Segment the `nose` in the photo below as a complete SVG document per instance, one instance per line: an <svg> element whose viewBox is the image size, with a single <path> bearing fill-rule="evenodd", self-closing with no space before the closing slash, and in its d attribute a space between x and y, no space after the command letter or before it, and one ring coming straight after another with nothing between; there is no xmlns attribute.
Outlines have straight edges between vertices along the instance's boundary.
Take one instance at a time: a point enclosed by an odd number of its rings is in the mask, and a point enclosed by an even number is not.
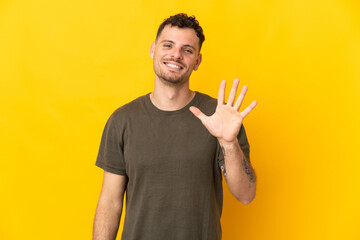
<svg viewBox="0 0 360 240"><path fill-rule="evenodd" d="M175 47L172 49L171 56L172 57L176 59L182 59L183 56L182 55L181 48L177 48Z"/></svg>

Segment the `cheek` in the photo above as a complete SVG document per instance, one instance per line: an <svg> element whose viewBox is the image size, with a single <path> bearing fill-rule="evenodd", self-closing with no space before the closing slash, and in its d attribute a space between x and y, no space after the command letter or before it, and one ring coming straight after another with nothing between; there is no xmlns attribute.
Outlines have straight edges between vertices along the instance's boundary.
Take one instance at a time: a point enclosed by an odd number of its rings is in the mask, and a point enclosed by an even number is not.
<svg viewBox="0 0 360 240"><path fill-rule="evenodd" d="M193 69L196 65L196 61L193 59L191 59L191 62L190 60L188 66L191 66Z"/></svg>

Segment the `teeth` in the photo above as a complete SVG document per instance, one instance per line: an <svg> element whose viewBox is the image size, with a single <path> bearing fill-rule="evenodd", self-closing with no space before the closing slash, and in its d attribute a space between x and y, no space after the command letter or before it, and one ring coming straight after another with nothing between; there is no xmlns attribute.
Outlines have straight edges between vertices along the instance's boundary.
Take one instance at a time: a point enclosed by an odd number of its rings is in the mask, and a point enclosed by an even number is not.
<svg viewBox="0 0 360 240"><path fill-rule="evenodd" d="M171 66L169 67L180 69L180 66L179 66L172 64L168 63L167 66Z"/></svg>

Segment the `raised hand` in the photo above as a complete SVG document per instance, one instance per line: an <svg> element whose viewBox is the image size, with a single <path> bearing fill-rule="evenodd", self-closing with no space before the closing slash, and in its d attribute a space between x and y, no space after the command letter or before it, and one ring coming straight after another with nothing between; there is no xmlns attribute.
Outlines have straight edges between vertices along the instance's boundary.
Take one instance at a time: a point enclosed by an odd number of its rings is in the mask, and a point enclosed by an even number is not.
<svg viewBox="0 0 360 240"><path fill-rule="evenodd" d="M235 79L232 86L227 103L224 102L225 94L226 81L224 80L221 82L218 95L218 102L217 107L215 113L211 116L207 116L194 106L190 107L190 111L197 117L200 119L203 124L213 136L218 138L219 142L226 143L232 143L237 140L237 136L244 118L254 109L257 104L257 101L253 101L248 107L241 112L239 112L242 103L244 98L247 91L247 86L243 87L235 103L236 94L239 83L239 79Z"/></svg>

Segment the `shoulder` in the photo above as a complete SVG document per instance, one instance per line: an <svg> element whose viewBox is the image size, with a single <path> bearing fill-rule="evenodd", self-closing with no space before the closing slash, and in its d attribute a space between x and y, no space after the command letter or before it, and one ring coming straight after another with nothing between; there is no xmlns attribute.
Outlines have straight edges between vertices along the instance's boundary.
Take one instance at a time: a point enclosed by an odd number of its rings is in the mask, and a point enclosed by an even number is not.
<svg viewBox="0 0 360 240"><path fill-rule="evenodd" d="M203 113L209 115L214 113L217 105L217 99L214 98L206 94L199 92L197 92L197 96L198 100L196 106L197 107L203 111Z"/></svg>
<svg viewBox="0 0 360 240"><path fill-rule="evenodd" d="M118 108L111 114L110 119L117 122L123 122L132 117L138 115L145 107L147 97L148 99L148 94L146 94L135 99L130 102L129 102Z"/></svg>
<svg viewBox="0 0 360 240"><path fill-rule="evenodd" d="M143 108L148 97L148 94L146 94L135 99L128 103L127 103L120 107L116 109L113 113L113 115L117 116L119 115L136 113L138 111Z"/></svg>
<svg viewBox="0 0 360 240"><path fill-rule="evenodd" d="M196 91L198 92L196 92L200 100L201 99L202 101L216 103L217 101L218 100L204 93L200 92Z"/></svg>

